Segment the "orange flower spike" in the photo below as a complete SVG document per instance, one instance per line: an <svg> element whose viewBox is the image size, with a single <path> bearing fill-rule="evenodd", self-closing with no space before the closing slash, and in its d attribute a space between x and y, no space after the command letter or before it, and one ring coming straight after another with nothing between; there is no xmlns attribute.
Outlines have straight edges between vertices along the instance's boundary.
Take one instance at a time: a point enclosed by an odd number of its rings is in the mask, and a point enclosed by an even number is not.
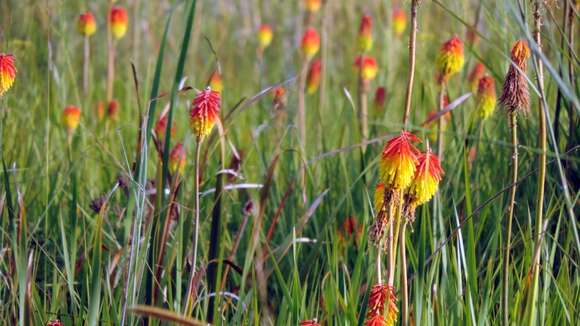
<svg viewBox="0 0 580 326"><path fill-rule="evenodd" d="M12 86L14 82L16 75L17 71L14 64L14 55L8 54L0 53L0 97L4 95Z"/></svg>
<svg viewBox="0 0 580 326"><path fill-rule="evenodd" d="M316 29L312 28L308 28L304 33L302 38L301 45L302 51L307 59L312 59L318 52L320 48L320 37Z"/></svg>
<svg viewBox="0 0 580 326"><path fill-rule="evenodd" d="M437 191L444 172L440 164L438 157L428 149L426 153L421 153L418 158L416 173L409 189L409 193L415 206L421 205L429 201Z"/></svg>
<svg viewBox="0 0 580 326"><path fill-rule="evenodd" d="M117 100L111 100L108 105L107 110L107 115L110 120L114 122L118 120L118 118L119 104Z"/></svg>
<svg viewBox="0 0 580 326"><path fill-rule="evenodd" d="M183 175L185 169L186 161L186 155L185 150L182 143L177 143L171 151L169 157L169 170L172 174L176 174Z"/></svg>
<svg viewBox="0 0 580 326"><path fill-rule="evenodd" d="M93 15L90 11L81 14L78 19L77 28L80 34L86 37L90 37L91 36L95 33L97 28L95 19Z"/></svg>
<svg viewBox="0 0 580 326"><path fill-rule="evenodd" d="M217 70L213 72L210 78L209 85L211 89L219 93L221 93L223 89L223 82L220 74Z"/></svg>
<svg viewBox="0 0 580 326"><path fill-rule="evenodd" d="M411 144L420 140L412 133L403 130L399 136L395 137L388 141L383 150L379 164L380 174L381 180L389 190L401 190L406 188L410 185L416 170L418 150Z"/></svg>
<svg viewBox="0 0 580 326"><path fill-rule="evenodd" d="M75 131L79 124L80 123L81 111L77 106L71 105L66 107L65 107L62 114L62 121L67 131L67 133L71 134Z"/></svg>
<svg viewBox="0 0 580 326"><path fill-rule="evenodd" d="M307 94L311 94L315 93L318 89L320 84L322 67L321 60L317 59L312 62L309 68L309 70L307 76Z"/></svg>
<svg viewBox="0 0 580 326"><path fill-rule="evenodd" d="M355 65L360 71L360 75L363 81L368 82L374 79L378 72L378 65L376 61L373 57L364 55L362 56L358 56L355 61Z"/></svg>
<svg viewBox="0 0 580 326"><path fill-rule="evenodd" d="M494 79L490 76L483 76L479 81L476 96L476 111L479 117L483 120L487 119L491 116L495 108L497 99L496 98L495 83Z"/></svg>
<svg viewBox="0 0 580 326"><path fill-rule="evenodd" d="M459 72L462 68L464 64L463 42L456 35L442 45L437 62L438 71L441 81L445 82L448 81L451 76Z"/></svg>
<svg viewBox="0 0 580 326"><path fill-rule="evenodd" d="M407 24L407 18L406 13L402 10L403 9L397 8L393 10L392 17L392 24L393 30L396 36L399 37L405 32Z"/></svg>
<svg viewBox="0 0 580 326"><path fill-rule="evenodd" d="M259 29L258 34L258 36L259 46L262 50L266 48L271 44L273 37L273 31L270 25L266 24L262 24Z"/></svg>
<svg viewBox="0 0 580 326"><path fill-rule="evenodd" d="M321 7L321 0L304 0L305 9L309 12L311 13L315 13L319 11Z"/></svg>
<svg viewBox="0 0 580 326"><path fill-rule="evenodd" d="M219 118L219 113L221 105L221 98L219 93L208 88L202 91L200 91L192 102L190 113L190 125L192 130L196 137L201 138L208 135Z"/></svg>
<svg viewBox="0 0 580 326"><path fill-rule="evenodd" d="M512 48L511 53L511 60L515 63L523 70L525 70L527 65L526 66L526 61L530 56L530 50L525 40L518 40L514 45Z"/></svg>
<svg viewBox="0 0 580 326"><path fill-rule="evenodd" d="M111 9L109 16L109 21L111 28L112 33L115 38L118 39L122 38L126 33L128 26L128 15L126 11L123 7L113 6Z"/></svg>
<svg viewBox="0 0 580 326"><path fill-rule="evenodd" d="M316 321L318 320L314 319L312 320L305 320L300 322L299 326L322 326Z"/></svg>
<svg viewBox="0 0 580 326"><path fill-rule="evenodd" d="M367 52L371 50L373 45L372 26L372 18L368 15L364 15L361 20L358 37L359 49L363 52Z"/></svg>
<svg viewBox="0 0 580 326"><path fill-rule="evenodd" d="M471 90L475 92L477 89L480 78L484 76L485 72L485 66L481 63L477 63L469 74L468 79Z"/></svg>

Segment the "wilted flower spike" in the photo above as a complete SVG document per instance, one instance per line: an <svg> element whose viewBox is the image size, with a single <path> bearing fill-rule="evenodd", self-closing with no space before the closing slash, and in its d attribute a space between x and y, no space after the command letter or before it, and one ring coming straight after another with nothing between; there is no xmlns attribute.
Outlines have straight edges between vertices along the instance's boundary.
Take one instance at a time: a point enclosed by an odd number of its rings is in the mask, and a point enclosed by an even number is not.
<svg viewBox="0 0 580 326"><path fill-rule="evenodd" d="M315 93L318 89L320 84L322 65L321 60L317 59L311 63L308 73L307 78L307 94L311 94Z"/></svg>
<svg viewBox="0 0 580 326"><path fill-rule="evenodd" d="M494 111L497 99L496 98L495 83L494 79L490 76L483 76L479 81L477 89L476 98L476 112L480 119L484 120L490 117Z"/></svg>
<svg viewBox="0 0 580 326"><path fill-rule="evenodd" d="M378 66L376 60L372 57L367 55L363 55L357 57L355 61L355 65L360 71L360 76L364 82L368 82L374 79L378 72Z"/></svg>
<svg viewBox="0 0 580 326"><path fill-rule="evenodd" d="M126 11L124 8L117 6L112 6L109 16L109 21L111 28L112 33L115 38L118 39L122 38L126 33L128 25L128 16Z"/></svg>
<svg viewBox="0 0 580 326"><path fill-rule="evenodd" d="M406 28L407 22L406 12L399 8L395 8L393 11L392 16L392 24L393 30L396 36L399 37L402 35Z"/></svg>
<svg viewBox="0 0 580 326"><path fill-rule="evenodd" d="M320 37L316 29L312 28L308 28L304 33L302 38L301 45L302 51L307 59L310 59L315 56L318 52L320 48Z"/></svg>
<svg viewBox="0 0 580 326"><path fill-rule="evenodd" d="M417 137L411 133L403 130L399 136L395 137L388 141L383 150L379 165L381 180L390 191L394 191L407 188L410 184L414 175L416 167L418 150L411 143L419 141Z"/></svg>
<svg viewBox="0 0 580 326"><path fill-rule="evenodd" d="M440 81L444 82L448 81L450 77L458 72L462 69L464 62L463 43L456 35L442 45L437 62L438 72Z"/></svg>
<svg viewBox="0 0 580 326"><path fill-rule="evenodd" d="M368 15L364 15L361 20L358 37L359 49L363 52L367 52L371 50L373 45L372 26L372 18Z"/></svg>
<svg viewBox="0 0 580 326"><path fill-rule="evenodd" d="M503 86L502 93L498 102L510 112L526 112L529 105L529 94L527 81L524 73L527 65L526 62L530 55L530 51L525 41L519 40L514 45L511 52L511 60L514 62L510 64Z"/></svg>
<svg viewBox="0 0 580 326"><path fill-rule="evenodd" d="M70 134L75 131L78 126L80 121L81 111L77 106L71 105L64 108L62 115L62 120L65 127L68 133Z"/></svg>
<svg viewBox="0 0 580 326"><path fill-rule="evenodd" d="M6 54L0 53L0 96L3 96L12 86L14 82L16 75L16 69L14 63L14 56L10 54Z"/></svg>
<svg viewBox="0 0 580 326"><path fill-rule="evenodd" d="M265 49L266 48L271 44L273 37L273 32L271 26L267 24L262 24L259 29L258 34L259 45L261 49Z"/></svg>
<svg viewBox="0 0 580 326"><path fill-rule="evenodd" d="M77 27L78 30L81 35L88 37L92 36L96 31L96 27L97 28L95 19L93 15L90 11L87 11L79 16Z"/></svg>
<svg viewBox="0 0 580 326"><path fill-rule="evenodd" d="M219 118L219 114L221 103L221 99L219 93L210 89L206 89L198 93L194 100L193 100L190 112L190 125L192 130L196 137L200 138L208 135Z"/></svg>

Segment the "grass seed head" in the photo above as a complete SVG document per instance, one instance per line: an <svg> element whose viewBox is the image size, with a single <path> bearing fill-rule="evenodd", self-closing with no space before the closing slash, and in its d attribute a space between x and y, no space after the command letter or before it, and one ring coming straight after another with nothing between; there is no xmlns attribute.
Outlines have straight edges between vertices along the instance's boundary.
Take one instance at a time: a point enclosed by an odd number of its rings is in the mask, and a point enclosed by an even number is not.
<svg viewBox="0 0 580 326"><path fill-rule="evenodd" d="M117 39L121 39L126 33L128 26L128 16L127 12L123 7L117 6L113 6L110 11L109 17L109 21L111 29L113 36Z"/></svg>
<svg viewBox="0 0 580 326"><path fill-rule="evenodd" d="M16 72L14 56L9 54L0 53L0 97L4 95L12 86L16 77Z"/></svg>
<svg viewBox="0 0 580 326"><path fill-rule="evenodd" d="M221 105L221 98L219 93L209 88L199 92L192 102L190 113L190 124L192 131L196 137L200 138L208 135L219 118L219 113Z"/></svg>
<svg viewBox="0 0 580 326"><path fill-rule="evenodd" d="M90 11L86 11L86 12L79 15L78 23L77 24L77 28L79 32L82 36L89 37L95 34L97 27L95 19L93 15Z"/></svg>

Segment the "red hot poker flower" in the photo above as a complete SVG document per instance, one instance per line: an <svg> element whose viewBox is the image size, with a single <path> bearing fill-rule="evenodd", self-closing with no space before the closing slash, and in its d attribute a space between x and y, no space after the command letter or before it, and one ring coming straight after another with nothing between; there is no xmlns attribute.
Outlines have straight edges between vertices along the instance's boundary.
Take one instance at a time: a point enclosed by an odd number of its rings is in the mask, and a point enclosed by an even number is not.
<svg viewBox="0 0 580 326"><path fill-rule="evenodd" d="M322 65L321 60L317 59L313 60L310 66L307 76L307 94L311 94L315 93L318 89L320 84Z"/></svg>
<svg viewBox="0 0 580 326"><path fill-rule="evenodd" d="M0 53L0 97L4 95L12 86L14 82L16 75L16 69L14 63L14 55L9 54Z"/></svg>
<svg viewBox="0 0 580 326"><path fill-rule="evenodd" d="M67 131L67 133L71 134L75 131L78 126L80 122L81 110L77 106L71 105L64 108L62 115L62 120L65 127Z"/></svg>
<svg viewBox="0 0 580 326"><path fill-rule="evenodd" d="M376 61L373 57L367 55L363 55L357 57L355 61L355 66L360 70L360 76L364 82L368 82L374 79L378 72L378 65Z"/></svg>
<svg viewBox="0 0 580 326"><path fill-rule="evenodd" d="M304 33L302 38L301 45L302 51L307 59L313 58L318 52L320 48L320 37L316 29L312 28L308 28Z"/></svg>
<svg viewBox="0 0 580 326"><path fill-rule="evenodd" d="M273 31L270 25L266 24L262 24L259 29L258 34L259 45L261 49L265 49L266 48L271 44L273 37Z"/></svg>
<svg viewBox="0 0 580 326"><path fill-rule="evenodd" d="M383 109L385 104L386 94L386 88L381 86L376 89L374 100L374 105L377 110Z"/></svg>
<svg viewBox="0 0 580 326"><path fill-rule="evenodd" d="M477 63L471 72L468 77L469 84L472 91L476 91L480 78L484 76L485 72L485 66L481 63Z"/></svg>
<svg viewBox="0 0 580 326"><path fill-rule="evenodd" d="M79 19L77 24L77 28L80 34L84 36L89 37L93 35L96 31L96 27L97 28L95 19L93 15L90 11L86 11L88 12L82 13L79 17Z"/></svg>
<svg viewBox="0 0 580 326"><path fill-rule="evenodd" d="M383 150L380 162L380 173L381 179L387 189L391 191L405 189L410 185L416 169L418 151L412 143L420 141L413 133L403 130L399 136L395 137L388 141Z"/></svg>
<svg viewBox="0 0 580 326"><path fill-rule="evenodd" d="M400 37L406 29L407 21L406 13L401 9L396 7L393 11L392 16L392 25L394 32L397 37Z"/></svg>
<svg viewBox="0 0 580 326"><path fill-rule="evenodd" d="M113 100L110 101L107 108L107 114L108 118L112 121L117 121L118 119L119 104L118 101L113 99Z"/></svg>
<svg viewBox="0 0 580 326"><path fill-rule="evenodd" d="M219 93L208 88L199 92L193 101L190 112L190 125L192 130L196 137L200 138L208 135L219 118L219 113L221 105L221 98Z"/></svg>
<svg viewBox="0 0 580 326"><path fill-rule="evenodd" d="M463 42L456 35L442 45L437 62L439 78L438 79L443 82L448 81L450 77L458 72L462 69L464 63L464 59Z"/></svg>
<svg viewBox="0 0 580 326"><path fill-rule="evenodd" d="M114 37L118 39L122 38L126 33L128 25L128 15L126 11L123 7L113 6L109 14L109 22L111 26L111 30Z"/></svg>
<svg viewBox="0 0 580 326"><path fill-rule="evenodd" d="M364 15L361 20L358 37L359 48L362 52L366 52L371 50L373 45L372 28L372 18L368 15Z"/></svg>
<svg viewBox="0 0 580 326"><path fill-rule="evenodd" d="M182 143L177 143L171 151L169 157L169 170L172 174L176 173L182 175L185 169L186 161L186 155L185 150Z"/></svg>

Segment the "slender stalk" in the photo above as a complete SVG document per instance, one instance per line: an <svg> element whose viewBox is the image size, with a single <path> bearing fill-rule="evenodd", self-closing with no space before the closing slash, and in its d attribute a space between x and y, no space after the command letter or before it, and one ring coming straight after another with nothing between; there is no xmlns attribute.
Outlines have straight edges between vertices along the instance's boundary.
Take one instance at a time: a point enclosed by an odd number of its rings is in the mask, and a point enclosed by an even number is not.
<svg viewBox="0 0 580 326"><path fill-rule="evenodd" d="M518 149L517 126L517 112L509 112L509 121L511 129L511 137L512 153L511 162L512 166L511 183L510 196L507 213L507 219L506 238L504 251L503 270L502 297L502 303L503 321L504 325L509 325L509 267L511 240L511 234L514 211L516 190L517 190L518 166Z"/></svg>
<svg viewBox="0 0 580 326"><path fill-rule="evenodd" d="M406 92L405 103L405 109L403 119L403 124L407 127L409 122L411 107L414 78L415 71L416 53L416 44L417 22L417 12L419 0L413 0L411 6L411 27L409 43L409 67L408 80Z"/></svg>
<svg viewBox="0 0 580 326"><path fill-rule="evenodd" d="M85 97L88 95L89 87L89 78L90 56L90 46L89 37L85 35L84 40L84 44L83 77L83 93Z"/></svg>
<svg viewBox="0 0 580 326"><path fill-rule="evenodd" d="M196 289L194 289L194 280L196 272L197 264L198 241L199 237L199 225L200 205L199 190L200 186L199 181L199 172L200 154L201 146L203 141L203 137L200 137L196 143L195 150L195 155L194 194L195 201L194 208L195 227L194 231L193 240L193 261L191 274L187 296L185 309L186 313L190 311L191 306L193 303L191 300L194 296Z"/></svg>
<svg viewBox="0 0 580 326"><path fill-rule="evenodd" d="M533 287L532 291L532 295L530 303L531 312L529 321L529 325L534 325L536 316L535 312L536 308L536 302L538 293L540 254L543 237L542 233L543 223L543 210L546 172L546 152L547 148L546 125L546 118L544 112L548 109L544 107L545 103L544 98L543 64L538 55L535 56L537 71L537 81L541 96L539 100L538 111L539 130L538 141L541 152L539 159L537 186L535 234L535 250L532 263ZM542 53L541 35L540 33L542 24L540 10L540 1L536 0L534 3L534 31L533 35L538 48L538 52Z"/></svg>
<svg viewBox="0 0 580 326"><path fill-rule="evenodd" d="M400 252L401 262L400 285L401 289L401 325L405 326L408 325L408 317L409 307L408 290L407 271L406 248L406 244L405 240L406 234L406 221L403 221L401 228L399 239Z"/></svg>

